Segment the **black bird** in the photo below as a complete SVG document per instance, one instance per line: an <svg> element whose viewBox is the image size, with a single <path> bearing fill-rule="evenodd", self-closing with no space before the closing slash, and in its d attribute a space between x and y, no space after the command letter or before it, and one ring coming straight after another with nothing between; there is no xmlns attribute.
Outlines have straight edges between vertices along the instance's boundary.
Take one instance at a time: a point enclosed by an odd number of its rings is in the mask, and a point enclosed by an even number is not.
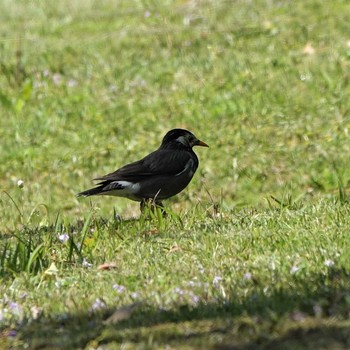
<svg viewBox="0 0 350 350"><path fill-rule="evenodd" d="M117 170L104 176L93 179L100 181L95 188L89 189L77 194L78 196L107 195L125 197L132 200L141 202L141 212L146 202L150 200L155 204L162 207L162 200L172 197L182 191L190 182L199 164L198 158L192 149L193 146L200 146L209 147L207 144L199 140L189 131L182 129L172 129L165 135L159 148L142 159L138 161L128 164Z"/></svg>

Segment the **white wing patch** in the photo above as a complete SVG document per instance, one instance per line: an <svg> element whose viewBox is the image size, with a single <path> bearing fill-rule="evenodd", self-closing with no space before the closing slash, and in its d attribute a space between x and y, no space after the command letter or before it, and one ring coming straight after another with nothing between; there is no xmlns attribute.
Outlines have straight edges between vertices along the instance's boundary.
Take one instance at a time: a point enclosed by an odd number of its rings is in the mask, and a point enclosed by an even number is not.
<svg viewBox="0 0 350 350"><path fill-rule="evenodd" d="M140 188L140 184L138 183L134 183L127 181L113 181L107 185L102 189L105 191L100 194L104 195L108 195L121 197L125 197L131 199L135 199L135 195L139 192Z"/></svg>

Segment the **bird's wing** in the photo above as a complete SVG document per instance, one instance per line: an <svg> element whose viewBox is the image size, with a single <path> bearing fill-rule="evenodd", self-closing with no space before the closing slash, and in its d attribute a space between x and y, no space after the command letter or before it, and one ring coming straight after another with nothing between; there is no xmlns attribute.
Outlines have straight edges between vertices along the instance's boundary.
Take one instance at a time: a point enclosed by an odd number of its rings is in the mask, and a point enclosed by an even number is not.
<svg viewBox="0 0 350 350"><path fill-rule="evenodd" d="M179 151L161 150L159 149L140 160L126 165L119 169L102 177L95 178L94 180L98 180L102 183L113 181L128 181L137 182L149 177L159 175L171 175L175 176L185 170L186 166L192 157L190 152L186 151Z"/></svg>

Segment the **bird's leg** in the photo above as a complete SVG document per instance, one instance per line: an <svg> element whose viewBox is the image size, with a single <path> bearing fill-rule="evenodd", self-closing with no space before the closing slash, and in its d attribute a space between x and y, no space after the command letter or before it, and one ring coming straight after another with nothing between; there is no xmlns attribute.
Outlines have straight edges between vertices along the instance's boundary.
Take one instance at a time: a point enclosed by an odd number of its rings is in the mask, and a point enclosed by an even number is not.
<svg viewBox="0 0 350 350"><path fill-rule="evenodd" d="M146 208L149 208L150 212L151 210L154 215L157 211L157 208L159 208L161 213L163 217L165 217L167 216L163 203L160 201L156 201L152 199L142 199L140 203L140 210L142 214L145 212Z"/></svg>
<svg viewBox="0 0 350 350"><path fill-rule="evenodd" d="M146 206L147 208L148 200L146 199L142 199L140 203L140 209L141 213L144 213Z"/></svg>
<svg viewBox="0 0 350 350"><path fill-rule="evenodd" d="M159 208L161 213L163 217L166 217L167 215L166 211L162 202L160 201L155 201L154 204L155 211L158 207Z"/></svg>
<svg viewBox="0 0 350 350"><path fill-rule="evenodd" d="M142 199L140 203L140 210L142 215L146 215L147 218L150 219L150 212L153 212L154 214L154 203L153 199L148 199Z"/></svg>

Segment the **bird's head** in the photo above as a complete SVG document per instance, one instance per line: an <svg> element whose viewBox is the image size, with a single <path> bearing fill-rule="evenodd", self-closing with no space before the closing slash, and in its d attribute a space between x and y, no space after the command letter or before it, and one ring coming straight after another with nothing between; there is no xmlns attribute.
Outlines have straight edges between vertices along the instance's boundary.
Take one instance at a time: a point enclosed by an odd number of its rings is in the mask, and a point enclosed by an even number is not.
<svg viewBox="0 0 350 350"><path fill-rule="evenodd" d="M207 144L202 141L201 141L195 137L192 133L186 130L182 129L173 129L168 132L164 137L161 145L160 148L188 148L192 149L192 147L197 146L209 147Z"/></svg>

